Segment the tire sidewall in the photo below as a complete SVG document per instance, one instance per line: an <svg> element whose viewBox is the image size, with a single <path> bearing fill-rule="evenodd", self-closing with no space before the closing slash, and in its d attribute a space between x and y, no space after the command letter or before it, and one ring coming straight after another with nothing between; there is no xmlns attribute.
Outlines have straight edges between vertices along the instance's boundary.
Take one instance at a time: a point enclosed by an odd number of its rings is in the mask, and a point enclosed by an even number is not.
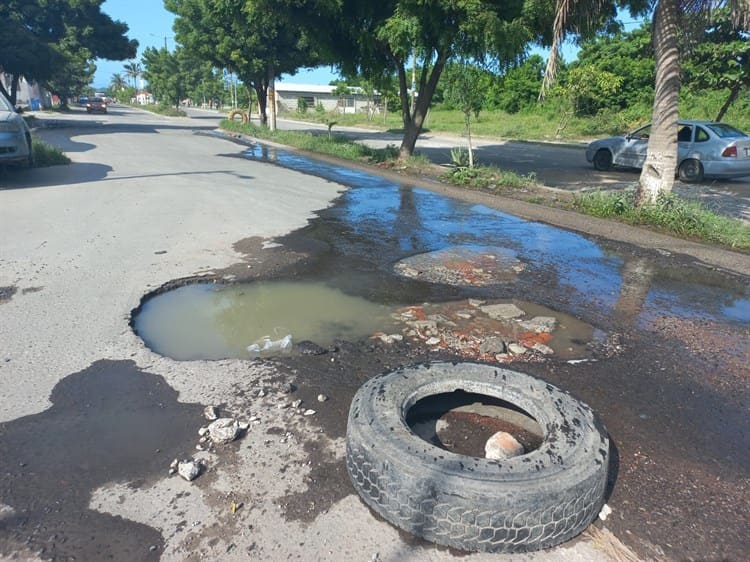
<svg viewBox="0 0 750 562"><path fill-rule="evenodd" d="M596 515L601 507L606 486L609 444L606 432L588 407L554 386L524 374L488 365L437 363L432 365L405 369L374 378L363 385L352 403L347 432L347 465L354 484L367 504L394 524L429 540L465 550L522 551L549 547L569 539L582 531ZM535 418L546 434L542 445L531 453L504 461L458 455L432 445L416 436L405 423L407 411L420 399L458 389L496 397L518 406ZM463 524L460 531L436 533L443 515L430 513L436 507L474 517L487 513L496 519L501 516L528 535L519 544L482 542L476 536L486 529ZM375 492L357 480L358 463L368 465L379 480ZM554 533L541 531L544 521L559 521ZM419 498L419 509L402 507L410 499ZM419 510L417 524L408 516ZM541 523L537 526L528 522L529 517Z"/></svg>

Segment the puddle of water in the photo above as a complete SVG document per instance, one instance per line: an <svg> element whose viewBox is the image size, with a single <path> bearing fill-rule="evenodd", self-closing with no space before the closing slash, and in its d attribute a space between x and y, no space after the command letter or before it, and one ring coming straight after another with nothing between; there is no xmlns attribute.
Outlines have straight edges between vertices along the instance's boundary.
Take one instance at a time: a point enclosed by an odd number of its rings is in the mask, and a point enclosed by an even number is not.
<svg viewBox="0 0 750 562"><path fill-rule="evenodd" d="M527 268L520 276L513 295L497 295L536 301L540 277L548 292L547 303L566 302L566 311L576 315L595 309L603 318L622 313L638 324L650 323L652 319L666 314L686 318L705 318L750 326L750 300L747 288L713 272L690 271L688 276L684 267L655 269L654 263L589 239L582 235L540 223L531 222L487 207L456 200L430 191L394 183L384 178L318 161L284 151L256 146L244 151L244 157L273 162L284 167L311 174L352 187L341 196L340 204L321 213L316 226L341 260L362 260L363 255L378 267L391 271L394 263L404 259L457 246L495 246L509 249ZM537 279L537 285L523 285L524 277ZM641 268L644 260L646 274L632 275L633 271Z"/></svg>
<svg viewBox="0 0 750 562"><path fill-rule="evenodd" d="M336 339L355 340L368 337L379 331L387 331L393 324L389 308L345 293L319 282L294 282L276 281L226 286L215 284L193 284L164 293L146 301L135 318L135 330L150 349L177 360L248 358L247 346L260 341L267 337L275 341L291 334L294 342L309 340L323 347L333 344Z"/></svg>

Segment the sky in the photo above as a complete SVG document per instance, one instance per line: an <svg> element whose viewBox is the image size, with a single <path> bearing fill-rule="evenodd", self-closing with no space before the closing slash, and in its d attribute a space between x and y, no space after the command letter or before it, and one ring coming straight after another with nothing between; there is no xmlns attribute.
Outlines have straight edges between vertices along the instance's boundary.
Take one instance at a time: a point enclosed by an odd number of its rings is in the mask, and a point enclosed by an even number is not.
<svg viewBox="0 0 750 562"><path fill-rule="evenodd" d="M106 0L102 5L102 11L115 19L126 23L129 27L128 38L139 40L139 46L136 60L140 62L142 54L147 47L161 48L166 44L168 49L173 49L175 45L173 27L174 15L163 7L163 0ZM338 74L328 66L308 70L302 69L293 76L282 76L281 80L288 83L328 85ZM112 75L119 73L124 75L123 66L129 61L109 61L100 59L96 61L97 70L94 77L93 86L97 89L104 89L110 84ZM564 60L571 60L575 58L576 48L567 44L563 51ZM540 50L533 50L540 54L546 58L547 53ZM629 22L634 25L626 25L626 29L630 29L639 22ZM620 14L621 19L628 20L627 14Z"/></svg>

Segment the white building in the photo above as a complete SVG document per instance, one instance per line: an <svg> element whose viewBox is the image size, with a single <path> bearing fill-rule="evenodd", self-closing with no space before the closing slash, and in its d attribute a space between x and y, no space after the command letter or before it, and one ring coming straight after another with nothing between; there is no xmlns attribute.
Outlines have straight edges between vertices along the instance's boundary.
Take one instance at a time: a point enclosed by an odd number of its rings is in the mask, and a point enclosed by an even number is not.
<svg viewBox="0 0 750 562"><path fill-rule="evenodd" d="M355 87L349 89L350 93L342 98L332 94L337 87L328 85L292 84L276 82L275 87L278 111L295 111L298 106L298 98L304 99L311 112L320 103L326 111L338 110L347 113L353 113L370 110L378 111L377 104L379 95L376 94L375 99L368 100L363 94L361 88Z"/></svg>

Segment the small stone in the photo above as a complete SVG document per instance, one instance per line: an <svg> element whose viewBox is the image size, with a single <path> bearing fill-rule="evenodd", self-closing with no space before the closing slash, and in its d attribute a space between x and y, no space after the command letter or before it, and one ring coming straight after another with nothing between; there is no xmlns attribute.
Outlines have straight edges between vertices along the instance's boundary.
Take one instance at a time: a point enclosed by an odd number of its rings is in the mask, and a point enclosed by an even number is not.
<svg viewBox="0 0 750 562"><path fill-rule="evenodd" d="M304 411L303 415L306 416L311 416L316 414L316 411L312 409L308 409Z"/></svg>
<svg viewBox="0 0 750 562"><path fill-rule="evenodd" d="M299 342L296 346L297 352L303 355L311 355L315 356L320 355L327 353L327 350L319 345L311 341L307 340L304 340Z"/></svg>
<svg viewBox="0 0 750 562"><path fill-rule="evenodd" d="M550 355L554 353L554 350L550 347L544 344L540 343L535 343L532 348L532 349L541 353L545 355Z"/></svg>
<svg viewBox="0 0 750 562"><path fill-rule="evenodd" d="M523 446L510 433L500 431L494 434L487 441L485 447L485 455L487 459L504 460L524 454L525 450Z"/></svg>
<svg viewBox="0 0 750 562"><path fill-rule="evenodd" d="M425 341L425 343L428 345L433 346L439 344L441 341L441 339L437 337L432 337Z"/></svg>
<svg viewBox="0 0 750 562"><path fill-rule="evenodd" d="M607 517L612 513L612 509L606 504L604 504L599 514L598 513L598 518L602 521L606 521Z"/></svg>
<svg viewBox="0 0 750 562"><path fill-rule="evenodd" d="M204 451L205 449L205 448L202 443L198 443L197 445L196 443L195 449L198 451Z"/></svg>
<svg viewBox="0 0 750 562"><path fill-rule="evenodd" d="M523 316L525 313L522 309L511 303L505 304L497 304L482 306L481 310L491 318L498 320L507 320Z"/></svg>
<svg viewBox="0 0 750 562"><path fill-rule="evenodd" d="M327 396L323 394L319 394L317 397L318 402L323 402L327 401L328 397Z"/></svg>
<svg viewBox="0 0 750 562"><path fill-rule="evenodd" d="M504 341L501 337L491 336L482 341L479 347L480 354L485 355L492 355L506 352L506 346Z"/></svg>
<svg viewBox="0 0 750 562"><path fill-rule="evenodd" d="M529 331L539 333L548 333L553 331L557 325L557 320L555 317L545 316L538 316L520 323L523 328Z"/></svg>
<svg viewBox="0 0 750 562"><path fill-rule="evenodd" d="M188 481L192 481L200 475L201 471L201 465L197 462L193 460L185 460L178 463L177 471L184 479Z"/></svg>
<svg viewBox="0 0 750 562"><path fill-rule="evenodd" d="M204 443L208 442L209 439L207 435L205 435L199 439L199 443L203 444Z"/></svg>
<svg viewBox="0 0 750 562"><path fill-rule="evenodd" d="M509 358L509 354L507 353L501 353L495 355L495 359L498 361L503 361Z"/></svg>
<svg viewBox="0 0 750 562"><path fill-rule="evenodd" d="M205 427L201 427L198 431L198 435L201 436L205 436L208 432L208 427L204 426Z"/></svg>
<svg viewBox="0 0 750 562"><path fill-rule="evenodd" d="M260 389L257 394L258 397L265 397L266 395L265 391L262 389Z"/></svg>
<svg viewBox="0 0 750 562"><path fill-rule="evenodd" d="M239 422L238 426L241 431L246 431L249 429L250 425L250 423L246 422Z"/></svg>
<svg viewBox="0 0 750 562"><path fill-rule="evenodd" d="M178 459L174 459L170 465L170 468L172 468L176 469L179 463L179 461Z"/></svg>
<svg viewBox="0 0 750 562"><path fill-rule="evenodd" d="M219 415L218 408L214 406L207 406L204 410L204 415L207 420L214 421L218 419Z"/></svg>
<svg viewBox="0 0 750 562"><path fill-rule="evenodd" d="M513 355L522 355L526 353L526 348L522 345L518 343L513 342L513 343L508 344L507 348L509 352Z"/></svg>
<svg viewBox="0 0 750 562"><path fill-rule="evenodd" d="M155 545L151 545L149 548L149 550L152 552L154 552L159 548Z"/></svg>
<svg viewBox="0 0 750 562"><path fill-rule="evenodd" d="M301 399L297 399L292 402L291 406L296 409L299 408L303 401Z"/></svg>
<svg viewBox="0 0 750 562"><path fill-rule="evenodd" d="M466 310L462 310L455 313L455 316L461 319L467 320L472 318L474 316L473 315L470 311Z"/></svg>
<svg viewBox="0 0 750 562"><path fill-rule="evenodd" d="M261 419L257 416L252 416L249 418L249 422L259 422L260 420Z"/></svg>
<svg viewBox="0 0 750 562"><path fill-rule="evenodd" d="M285 409L289 407L289 403L285 402L281 402L276 405L277 409Z"/></svg>
<svg viewBox="0 0 750 562"><path fill-rule="evenodd" d="M403 336L400 334L390 334L389 337L394 341L399 342L403 340Z"/></svg>
<svg viewBox="0 0 750 562"><path fill-rule="evenodd" d="M177 472L177 468L170 468L168 472L168 473L171 477L173 475Z"/></svg>
<svg viewBox="0 0 750 562"><path fill-rule="evenodd" d="M486 301L477 299L469 299L468 302L470 306L477 308L483 305Z"/></svg>
<svg viewBox="0 0 750 562"><path fill-rule="evenodd" d="M235 440L239 435L240 431L239 424L235 419L229 418L220 418L208 425L208 432L211 439L214 443L227 443Z"/></svg>

